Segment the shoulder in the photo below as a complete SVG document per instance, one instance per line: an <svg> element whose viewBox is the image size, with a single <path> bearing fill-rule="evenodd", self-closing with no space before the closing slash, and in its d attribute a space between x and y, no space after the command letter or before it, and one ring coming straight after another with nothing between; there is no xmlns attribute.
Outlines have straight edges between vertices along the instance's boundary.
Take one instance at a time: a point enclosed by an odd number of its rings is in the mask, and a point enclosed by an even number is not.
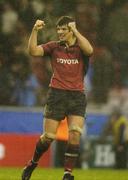
<svg viewBox="0 0 128 180"><path fill-rule="evenodd" d="M41 44L42 49L43 48L45 56L46 55L47 55L53 52L54 49L58 47L58 45L57 41L50 41L44 44Z"/></svg>
<svg viewBox="0 0 128 180"><path fill-rule="evenodd" d="M48 46L52 48L59 46L58 45L58 41L50 41L44 44L41 45L43 46Z"/></svg>

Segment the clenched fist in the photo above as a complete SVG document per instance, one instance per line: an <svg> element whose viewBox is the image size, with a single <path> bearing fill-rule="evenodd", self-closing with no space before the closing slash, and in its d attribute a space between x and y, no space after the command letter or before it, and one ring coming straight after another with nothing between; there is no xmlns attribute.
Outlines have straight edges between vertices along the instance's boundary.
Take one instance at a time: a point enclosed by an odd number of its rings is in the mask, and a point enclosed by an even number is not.
<svg viewBox="0 0 128 180"><path fill-rule="evenodd" d="M71 31L75 32L77 30L76 27L76 23L74 22L70 22L68 25L68 26L71 30Z"/></svg>
<svg viewBox="0 0 128 180"><path fill-rule="evenodd" d="M44 28L45 24L44 21L40 20L37 20L34 26L34 30L38 30L37 31Z"/></svg>

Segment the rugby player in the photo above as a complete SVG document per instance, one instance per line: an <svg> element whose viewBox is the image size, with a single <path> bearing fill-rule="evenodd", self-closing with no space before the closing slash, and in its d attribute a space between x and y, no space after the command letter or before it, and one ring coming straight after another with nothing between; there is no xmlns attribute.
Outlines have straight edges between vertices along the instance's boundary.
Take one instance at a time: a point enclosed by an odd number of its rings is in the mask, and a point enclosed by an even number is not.
<svg viewBox="0 0 128 180"><path fill-rule="evenodd" d="M29 180L33 171L37 166L40 158L48 149L51 144L56 138L56 133L59 126L61 120L63 120L66 116L68 123L69 135L67 149L65 153L64 171L63 180L72 180L75 178L72 174L73 169L75 166L76 161L79 154L79 148L80 138L84 124L86 107L86 97L84 89L84 77L86 73L88 67L89 59L93 52L93 48L89 41L79 32L76 26L76 23L72 17L67 16L63 16L59 18L56 24L56 29L58 37L58 41L51 41L44 44L38 45L37 42L38 31L44 29L46 23L42 20L37 20L33 28L29 39L28 48L30 55L35 56L47 56L51 57L51 63L53 71L53 74L49 85L49 89L48 93L47 100L44 110L44 133L40 137L38 142L37 142L34 154L32 158L24 169L22 175L22 180Z"/></svg>

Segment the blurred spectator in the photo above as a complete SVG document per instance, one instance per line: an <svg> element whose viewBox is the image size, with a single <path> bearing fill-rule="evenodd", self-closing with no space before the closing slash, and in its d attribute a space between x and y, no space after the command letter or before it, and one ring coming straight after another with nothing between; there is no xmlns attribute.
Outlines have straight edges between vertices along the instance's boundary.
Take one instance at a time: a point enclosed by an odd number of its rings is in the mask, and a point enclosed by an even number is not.
<svg viewBox="0 0 128 180"><path fill-rule="evenodd" d="M113 138L113 141L115 153L115 168L119 169L123 169L127 168L128 156L128 121L125 117L121 112L119 108L114 108L114 109L111 114L108 121L107 126L106 124L103 130L102 139L103 141L106 136L111 134Z"/></svg>
<svg viewBox="0 0 128 180"><path fill-rule="evenodd" d="M100 20L98 6L94 3L90 3L89 1L79 0L77 3L76 9L76 13L75 15L77 16L75 16L79 27L81 32L83 33L81 34L88 36L92 41L92 42L96 41L97 36L97 32L98 24Z"/></svg>
<svg viewBox="0 0 128 180"><path fill-rule="evenodd" d="M15 31L17 22L18 22L18 15L17 13L9 2L5 3L4 2L2 17L1 16L2 20L1 19L2 27L2 32L5 34L11 34Z"/></svg>
<svg viewBox="0 0 128 180"><path fill-rule="evenodd" d="M84 83L86 94L88 99L88 103L90 99L91 99L92 93L92 84L93 70L92 64L90 62L86 76L84 78Z"/></svg>
<svg viewBox="0 0 128 180"><path fill-rule="evenodd" d="M51 1L55 2L54 3L55 11L54 10L55 15L59 17L60 16L65 15L74 16L75 11L77 3L77 0L53 0L55 1L52 0L48 0Z"/></svg>
<svg viewBox="0 0 128 180"><path fill-rule="evenodd" d="M112 59L112 55L110 51L107 48L103 47L97 47L97 49L95 49L95 56L93 58L93 65L92 63L93 73L92 82L93 90L92 88L93 98L94 102L99 103L106 103L108 98L108 94L109 90L112 86L114 79L113 68Z"/></svg>
<svg viewBox="0 0 128 180"><path fill-rule="evenodd" d="M128 2L120 1L120 3L114 3L115 6L114 6L110 14L106 24L103 36L105 38L105 42L113 54L116 68L115 71L115 72L119 77L119 79L115 82L120 85L120 87L124 86L127 80L128 80L127 65L128 53L127 49L128 45L128 22ZM118 64L118 68L117 70L117 66ZM115 10L114 8L115 7Z"/></svg>
<svg viewBox="0 0 128 180"><path fill-rule="evenodd" d="M0 54L0 104L3 105L8 105L6 104L10 105L10 101L12 90L10 76L11 78L11 72L10 72L8 67L7 69L5 62L6 64L5 59L3 54Z"/></svg>
<svg viewBox="0 0 128 180"><path fill-rule="evenodd" d="M47 91L50 81L50 79L52 71L49 59L45 57L44 56L42 60L42 57L32 57L30 61L32 71L35 75L42 88L42 92L41 94L43 95L40 95L40 99L41 105L44 105L45 103Z"/></svg>
<svg viewBox="0 0 128 180"><path fill-rule="evenodd" d="M28 31L30 31L36 19L43 19L44 17L45 12L44 9L44 5L43 1L39 0L35 1L37 0L30 0L32 1L27 1L29 2L25 4L25 7L23 3L22 6L25 8L19 8L19 12L21 21L24 22L26 27Z"/></svg>
<svg viewBox="0 0 128 180"><path fill-rule="evenodd" d="M14 52L16 55L19 54L23 54L29 58L28 53L27 45L28 41L29 33L25 25L20 21L17 23L16 34L20 37L22 38L19 38L15 46L14 47Z"/></svg>
<svg viewBox="0 0 128 180"><path fill-rule="evenodd" d="M21 62L18 62L18 61L11 65L13 66L11 67L12 73L12 80L13 90L11 98L11 102L13 105L28 106L33 106L38 104L38 94L41 88L41 87L36 77L33 73L30 72L28 63L25 58L23 56L18 59L23 58ZM25 61L27 62L24 62Z"/></svg>

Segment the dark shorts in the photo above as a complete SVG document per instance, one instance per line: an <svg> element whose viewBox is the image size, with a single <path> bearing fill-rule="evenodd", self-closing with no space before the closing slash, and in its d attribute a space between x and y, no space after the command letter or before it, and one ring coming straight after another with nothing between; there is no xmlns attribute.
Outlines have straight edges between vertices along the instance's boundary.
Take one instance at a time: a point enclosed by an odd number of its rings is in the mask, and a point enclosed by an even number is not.
<svg viewBox="0 0 128 180"><path fill-rule="evenodd" d="M48 92L46 106L45 104L44 113L44 117L51 119L60 120L64 119L66 116L71 115L76 115L84 117L85 116L86 106L86 97L84 93L79 91L59 90L61 89L50 88Z"/></svg>

